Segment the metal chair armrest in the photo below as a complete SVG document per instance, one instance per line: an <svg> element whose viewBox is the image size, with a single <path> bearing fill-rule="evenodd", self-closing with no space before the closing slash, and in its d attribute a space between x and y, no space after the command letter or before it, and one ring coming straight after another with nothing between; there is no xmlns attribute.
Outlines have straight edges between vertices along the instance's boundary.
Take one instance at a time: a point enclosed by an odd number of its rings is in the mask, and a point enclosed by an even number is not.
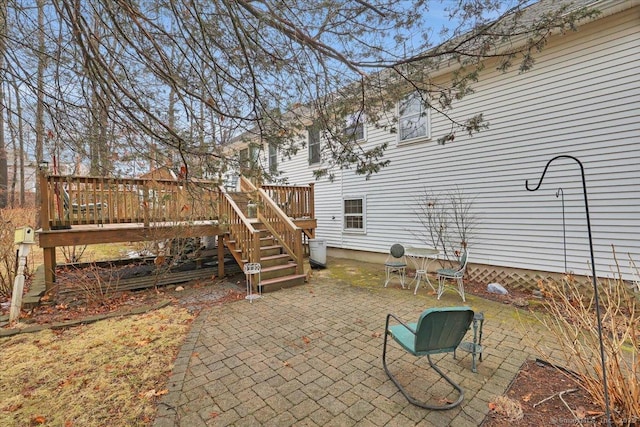
<svg viewBox="0 0 640 427"><path fill-rule="evenodd" d="M392 318L402 325L407 329L413 334L415 335L416 333L417 332L406 323L395 315L390 313L386 316L385 333L389 333L389 322L390 318Z"/></svg>

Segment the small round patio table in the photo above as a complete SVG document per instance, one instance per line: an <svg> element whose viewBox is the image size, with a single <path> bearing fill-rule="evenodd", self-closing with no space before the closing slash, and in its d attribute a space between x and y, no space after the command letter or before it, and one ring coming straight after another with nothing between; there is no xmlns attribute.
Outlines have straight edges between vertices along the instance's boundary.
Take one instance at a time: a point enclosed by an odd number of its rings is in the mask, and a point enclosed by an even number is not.
<svg viewBox="0 0 640 427"><path fill-rule="evenodd" d="M436 260L440 250L426 246L407 246L405 250L405 254L412 262L415 268L415 275L409 286L410 287L415 283L414 295L416 294L421 282L422 281L429 285L434 291L436 290L434 286L430 281L428 275L428 268L429 264Z"/></svg>

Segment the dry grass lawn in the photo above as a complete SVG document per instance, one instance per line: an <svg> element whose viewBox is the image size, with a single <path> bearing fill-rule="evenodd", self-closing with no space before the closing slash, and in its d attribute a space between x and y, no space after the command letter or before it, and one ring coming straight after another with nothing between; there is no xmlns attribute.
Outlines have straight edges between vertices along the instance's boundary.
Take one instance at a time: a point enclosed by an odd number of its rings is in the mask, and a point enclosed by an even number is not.
<svg viewBox="0 0 640 427"><path fill-rule="evenodd" d="M57 331L47 330L32 334L23 334L0 340L0 358L3 372L0 378L0 426L30 426L39 425L62 426L147 426L153 421L157 398L166 392L166 380L172 369L173 362L194 317L184 309L169 306L146 314L101 321L93 324Z"/></svg>

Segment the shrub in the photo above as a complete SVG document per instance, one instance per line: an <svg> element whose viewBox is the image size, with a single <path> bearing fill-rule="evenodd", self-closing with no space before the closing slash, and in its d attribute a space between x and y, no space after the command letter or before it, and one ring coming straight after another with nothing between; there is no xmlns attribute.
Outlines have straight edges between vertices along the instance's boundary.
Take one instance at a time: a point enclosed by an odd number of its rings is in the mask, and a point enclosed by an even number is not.
<svg viewBox="0 0 640 427"><path fill-rule="evenodd" d="M620 278L598 283L598 292L600 303L603 343L611 420L614 425L636 426L640 424L640 316L637 297L625 281ZM562 283L547 283L543 285L546 298L545 305L551 315L539 318L560 342L565 364L579 375L581 385L598 405L605 409L605 402L599 333L593 291L579 284L571 275L567 275Z"/></svg>
<svg viewBox="0 0 640 427"><path fill-rule="evenodd" d="M416 198L416 203L414 210L417 220L421 226L420 230L414 233L420 240L433 247L439 249L440 253L450 264L457 263L460 252L471 246L479 221L473 210L473 198L466 195L462 189L456 187L450 190L439 193L433 192L425 189L423 194Z"/></svg>
<svg viewBox="0 0 640 427"><path fill-rule="evenodd" d="M12 292L17 266L16 252L17 248L14 242L14 234L17 227L28 225L33 225L35 222L35 209L31 208L18 208L14 209L0 209L0 297L10 297ZM25 271L25 276L29 272Z"/></svg>

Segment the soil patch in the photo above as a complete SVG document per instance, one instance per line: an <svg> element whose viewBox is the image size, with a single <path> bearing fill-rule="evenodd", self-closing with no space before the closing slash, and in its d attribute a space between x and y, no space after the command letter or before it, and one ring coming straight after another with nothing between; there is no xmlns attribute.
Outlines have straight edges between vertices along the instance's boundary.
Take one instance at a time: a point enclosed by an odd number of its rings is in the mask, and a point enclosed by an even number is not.
<svg viewBox="0 0 640 427"><path fill-rule="evenodd" d="M57 292L51 297L43 297L41 304L35 308L21 311L20 323L27 326L35 324L44 325L78 320L103 315L126 314L138 308L155 306L164 301L170 301L172 305L184 307L194 314L208 306L244 298L244 278L242 274L221 279L213 277L181 284L154 287L135 290L116 291L113 287L103 294L94 287L84 286L80 284L95 282L96 278L92 278L90 271L96 273L95 269L82 272L78 270L60 270L57 275ZM143 270L148 274L144 267L132 266L129 274L139 274ZM9 300L3 303L0 314L8 316Z"/></svg>
<svg viewBox="0 0 640 427"><path fill-rule="evenodd" d="M490 406L490 412L481 425L485 427L536 427L546 425L600 425L605 421L602 410L592 403L591 399L572 375L543 362L530 360L525 362L504 396L495 400Z"/></svg>

